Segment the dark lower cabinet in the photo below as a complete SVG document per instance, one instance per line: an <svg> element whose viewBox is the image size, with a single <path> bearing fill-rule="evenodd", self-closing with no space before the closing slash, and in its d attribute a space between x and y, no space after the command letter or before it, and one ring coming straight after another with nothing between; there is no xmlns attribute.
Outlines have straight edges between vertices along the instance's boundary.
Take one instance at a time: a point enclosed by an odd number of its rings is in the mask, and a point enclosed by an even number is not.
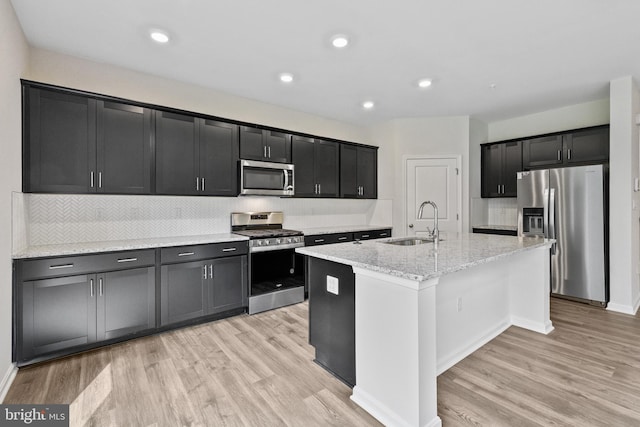
<svg viewBox="0 0 640 427"><path fill-rule="evenodd" d="M97 341L106 340L121 337L156 327L155 302L155 267L143 268L124 270L105 273L97 275Z"/></svg>
<svg viewBox="0 0 640 427"><path fill-rule="evenodd" d="M315 361L324 367L347 384L353 387L356 383L355 360L355 276L350 266L310 257L307 258L307 282L309 286L309 343L315 347Z"/></svg>
<svg viewBox="0 0 640 427"><path fill-rule="evenodd" d="M227 311L246 307L248 303L247 276L247 245L245 241L243 245L233 244L226 248L217 248L221 245L205 245L193 247L187 247L181 252L174 253L176 248L162 249L163 264L161 268L161 325L164 326L197 319L205 316L217 314ZM239 255L211 258L206 256L224 249ZM175 262L180 258L195 259L189 262Z"/></svg>
<svg viewBox="0 0 640 427"><path fill-rule="evenodd" d="M208 272L203 261L167 265L163 265L161 269L161 325L166 325L200 317L206 315L208 283Z"/></svg>
<svg viewBox="0 0 640 427"><path fill-rule="evenodd" d="M96 316L95 275L80 275L74 276L24 282L21 287L22 311L22 323L18 326L21 333L21 339L18 343L18 362L26 360L49 353L59 352L68 349L96 342Z"/></svg>
<svg viewBox="0 0 640 427"><path fill-rule="evenodd" d="M16 284L19 304L14 310L17 333L15 347L18 364L67 354L103 341L123 337L155 328L155 268L151 266L101 273L84 274L28 280ZM68 267L72 269L79 257L51 259L51 277ZM24 277L34 276L29 270L30 263L18 273ZM33 261L31 265L37 266Z"/></svg>

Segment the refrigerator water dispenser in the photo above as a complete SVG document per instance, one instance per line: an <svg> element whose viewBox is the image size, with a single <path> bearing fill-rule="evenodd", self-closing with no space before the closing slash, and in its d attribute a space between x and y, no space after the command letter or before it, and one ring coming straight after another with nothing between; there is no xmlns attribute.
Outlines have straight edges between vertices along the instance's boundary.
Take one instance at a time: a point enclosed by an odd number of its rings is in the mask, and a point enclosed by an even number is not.
<svg viewBox="0 0 640 427"><path fill-rule="evenodd" d="M544 236L544 225L543 216L544 212L543 208L523 208L523 234L530 236Z"/></svg>

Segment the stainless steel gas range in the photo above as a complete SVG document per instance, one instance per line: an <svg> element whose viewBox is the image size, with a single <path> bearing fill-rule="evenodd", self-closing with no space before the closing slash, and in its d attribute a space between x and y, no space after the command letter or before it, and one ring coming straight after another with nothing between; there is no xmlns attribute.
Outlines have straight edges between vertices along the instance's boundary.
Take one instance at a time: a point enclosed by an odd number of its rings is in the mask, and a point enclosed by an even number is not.
<svg viewBox="0 0 640 427"><path fill-rule="evenodd" d="M303 257L295 253L295 248L304 246L304 237L301 231L282 229L284 214L280 212L246 212L231 214L231 232L249 237L249 315L272 309L304 301L304 276Z"/></svg>

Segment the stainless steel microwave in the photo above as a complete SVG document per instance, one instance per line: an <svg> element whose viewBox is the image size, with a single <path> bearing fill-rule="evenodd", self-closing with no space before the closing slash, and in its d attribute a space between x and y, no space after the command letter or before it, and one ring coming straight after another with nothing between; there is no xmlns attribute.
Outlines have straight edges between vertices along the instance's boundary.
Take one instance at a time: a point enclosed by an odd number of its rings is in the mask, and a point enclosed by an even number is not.
<svg viewBox="0 0 640 427"><path fill-rule="evenodd" d="M247 195L294 196L294 165L290 164L245 160L240 160L240 195Z"/></svg>

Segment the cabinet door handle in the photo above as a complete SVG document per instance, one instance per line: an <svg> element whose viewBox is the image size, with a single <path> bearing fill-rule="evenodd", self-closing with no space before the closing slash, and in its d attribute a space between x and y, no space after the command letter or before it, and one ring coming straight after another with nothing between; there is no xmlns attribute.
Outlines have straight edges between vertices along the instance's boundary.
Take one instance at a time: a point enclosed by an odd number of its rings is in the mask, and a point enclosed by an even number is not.
<svg viewBox="0 0 640 427"><path fill-rule="evenodd" d="M200 191L199 183L200 181L199 177L196 177L196 191Z"/></svg>
<svg viewBox="0 0 640 427"><path fill-rule="evenodd" d="M268 158L271 159L271 147L269 146L267 147L268 151Z"/></svg>
<svg viewBox="0 0 640 427"><path fill-rule="evenodd" d="M266 158L267 158L267 146L264 146L263 149L263 153L264 153L263 157Z"/></svg>
<svg viewBox="0 0 640 427"><path fill-rule="evenodd" d="M207 280L207 265L204 265L203 268L203 279Z"/></svg>
<svg viewBox="0 0 640 427"><path fill-rule="evenodd" d="M325 241L325 239L316 239L315 238L314 243L321 243Z"/></svg>
<svg viewBox="0 0 640 427"><path fill-rule="evenodd" d="M102 172L99 172L98 175L98 188L102 188Z"/></svg>
<svg viewBox="0 0 640 427"><path fill-rule="evenodd" d="M53 265L49 266L49 269L52 270L68 268L71 268L75 265L72 263L70 264L65 264Z"/></svg>
<svg viewBox="0 0 640 427"><path fill-rule="evenodd" d="M571 149L569 149L568 148L567 153L568 160L571 160Z"/></svg>
<svg viewBox="0 0 640 427"><path fill-rule="evenodd" d="M318 184L318 195L322 194L321 193L321 184Z"/></svg>
<svg viewBox="0 0 640 427"><path fill-rule="evenodd" d="M345 236L340 237L338 239L339 241L346 240L347 240L347 237Z"/></svg>
<svg viewBox="0 0 640 427"><path fill-rule="evenodd" d="M500 194L500 186L498 183L497 188L497 194Z"/></svg>
<svg viewBox="0 0 640 427"><path fill-rule="evenodd" d="M103 296L103 280L101 277L99 280L99 296Z"/></svg>
<svg viewBox="0 0 640 427"><path fill-rule="evenodd" d="M126 258L118 259L117 262L120 263L134 262L138 260L138 258L134 258L136 257L132 258Z"/></svg>
<svg viewBox="0 0 640 427"><path fill-rule="evenodd" d="M557 153L557 160L560 161L562 160L562 150L558 150Z"/></svg>
<svg viewBox="0 0 640 427"><path fill-rule="evenodd" d="M191 256L195 254L194 252L181 252L183 253L179 253L178 256L179 257L187 256Z"/></svg>
<svg viewBox="0 0 640 427"><path fill-rule="evenodd" d="M210 279L213 279L214 275L213 277L213 266L211 263L209 266L209 275Z"/></svg>
<svg viewBox="0 0 640 427"><path fill-rule="evenodd" d="M92 279L90 279L90 297L94 297L94 280Z"/></svg>
<svg viewBox="0 0 640 427"><path fill-rule="evenodd" d="M91 171L90 174L90 187L93 188L94 188L94 171Z"/></svg>
<svg viewBox="0 0 640 427"><path fill-rule="evenodd" d="M224 248L223 247L222 252L232 252L237 250L238 249L234 247L232 248Z"/></svg>
<svg viewBox="0 0 640 427"><path fill-rule="evenodd" d="M205 189L205 180L204 176L201 180L201 189L204 193Z"/></svg>

